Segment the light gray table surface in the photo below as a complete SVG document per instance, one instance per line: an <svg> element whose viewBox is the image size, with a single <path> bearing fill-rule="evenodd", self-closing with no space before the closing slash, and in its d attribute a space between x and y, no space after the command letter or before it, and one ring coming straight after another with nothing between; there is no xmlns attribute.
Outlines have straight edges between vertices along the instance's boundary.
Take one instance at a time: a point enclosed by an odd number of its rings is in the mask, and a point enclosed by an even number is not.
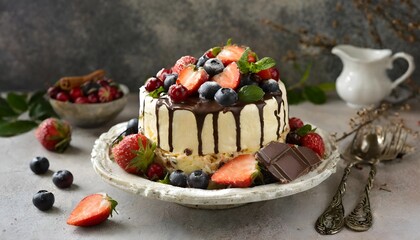
<svg viewBox="0 0 420 240"><path fill-rule="evenodd" d="M374 225L368 232L358 233L345 229L333 236L321 236L314 230L314 222L331 200L343 173L344 162L338 163L337 172L318 186L307 191L279 199L254 203L231 209L221 210L205 210L193 209L172 203L149 199L123 191L107 184L94 172L90 159L90 154L95 140L112 126L125 121L138 115L138 97L134 94L129 99L129 103L122 113L111 122L98 128L90 129L73 128L71 147L62 154L58 154L47 151L36 140L33 131L12 138L0 138L0 182L1 186L0 199L0 239L420 239L420 156L418 138L415 144L417 151L391 163L380 164L371 194L371 202L374 213ZM327 131L341 133L349 130L348 123L350 118L356 114L356 110L349 108L340 100L334 97L325 104L319 106L308 103L290 106L290 116L297 116ZM117 209L119 214L100 225L88 228L81 228L67 225L66 220L75 205L85 196L97 192L105 192L119 202ZM344 202L346 213L352 209L367 178L368 168L351 172ZM43 213L32 205L32 195L43 188L54 193L56 199L53 209ZM53 172L65 168L74 174L74 184L69 190L61 190L54 186L51 179ZM29 161L36 156L46 156L50 161L50 171L44 175L36 175L29 169ZM408 126L418 131L420 118L420 106L417 102L408 113L402 113Z"/></svg>

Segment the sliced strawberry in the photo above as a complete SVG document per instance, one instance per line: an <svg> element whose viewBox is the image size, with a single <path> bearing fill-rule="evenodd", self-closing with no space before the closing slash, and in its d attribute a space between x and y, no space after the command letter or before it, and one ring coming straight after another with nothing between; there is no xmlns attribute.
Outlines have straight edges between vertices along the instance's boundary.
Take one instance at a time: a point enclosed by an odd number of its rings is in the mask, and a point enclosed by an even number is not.
<svg viewBox="0 0 420 240"><path fill-rule="evenodd" d="M209 79L209 76L207 72L201 67L200 66L197 70L195 66L196 65L189 65L183 69L180 73L178 78L176 82L178 84L180 84L185 87L188 91L188 95L190 95L196 93L201 85Z"/></svg>
<svg viewBox="0 0 420 240"><path fill-rule="evenodd" d="M235 45L228 45L223 47L223 48L220 52L216 57L217 58L221 60L225 66L226 66L233 62L237 62L241 57L244 52L245 52L246 48L241 46ZM256 54L250 51L248 57L248 61L251 62L255 62L256 60L255 55Z"/></svg>
<svg viewBox="0 0 420 240"><path fill-rule="evenodd" d="M211 180L217 184L228 185L232 187L240 187L242 188L251 186L255 178L259 173L258 163L253 154L246 154L244 155L240 155L231 160L220 168L212 175Z"/></svg>
<svg viewBox="0 0 420 240"><path fill-rule="evenodd" d="M112 154L116 163L128 173L137 174L145 173L150 164L153 162L155 156L154 152L156 145L150 142L145 136L140 133L136 134L132 134L125 137L116 145L112 149Z"/></svg>
<svg viewBox="0 0 420 240"><path fill-rule="evenodd" d="M197 61L197 59L195 57L191 56L184 56L182 57L176 61L175 65L171 68L172 73L175 73L179 75L182 70L187 66L191 64L195 64Z"/></svg>
<svg viewBox="0 0 420 240"><path fill-rule="evenodd" d="M263 80L271 79L278 80L279 80L279 72L277 68L273 67L267 69L259 71L257 74Z"/></svg>
<svg viewBox="0 0 420 240"><path fill-rule="evenodd" d="M214 76L213 76L212 80L216 82L223 88L230 88L235 89L239 86L240 80L240 72L236 62L232 62L222 70L224 71L220 73Z"/></svg>
<svg viewBox="0 0 420 240"><path fill-rule="evenodd" d="M81 200L72 212L67 220L67 224L71 225L80 226L91 226L96 225L105 221L110 215L112 218L112 213L115 209L118 203L114 200L104 193L99 193L90 195Z"/></svg>

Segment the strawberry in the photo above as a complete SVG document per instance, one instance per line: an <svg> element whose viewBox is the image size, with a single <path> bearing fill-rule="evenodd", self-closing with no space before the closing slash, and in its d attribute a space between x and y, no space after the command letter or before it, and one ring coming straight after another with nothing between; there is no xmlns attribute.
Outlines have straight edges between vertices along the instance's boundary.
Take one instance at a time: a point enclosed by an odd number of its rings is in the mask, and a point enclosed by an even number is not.
<svg viewBox="0 0 420 240"><path fill-rule="evenodd" d="M115 211L116 213L115 207L119 204L105 193L96 193L88 196L82 199L72 212L67 220L67 224L77 226L91 226L96 225L105 221L110 215L112 218L112 212Z"/></svg>
<svg viewBox="0 0 420 240"><path fill-rule="evenodd" d="M167 69L163 68L156 74L156 78L160 79L163 83L164 80L165 82L166 76L167 75L172 73L171 69Z"/></svg>
<svg viewBox="0 0 420 240"><path fill-rule="evenodd" d="M191 56L184 56L182 57L176 61L175 65L171 68L172 73L175 73L179 75L182 70L187 66L191 64L195 64L197 61L197 59L195 57Z"/></svg>
<svg viewBox="0 0 420 240"><path fill-rule="evenodd" d="M43 121L38 127L35 132L35 135L37 139L47 150L60 153L64 151L69 145L71 140L71 128L68 122L54 118L48 118Z"/></svg>
<svg viewBox="0 0 420 240"><path fill-rule="evenodd" d="M228 45L223 47L223 48L220 52L216 57L217 58L221 60L225 66L226 66L233 62L237 62L241 57L244 52L245 52L246 48L241 46L235 45ZM256 54L250 51L249 55L248 56L248 62L255 62L256 60L255 55Z"/></svg>
<svg viewBox="0 0 420 240"><path fill-rule="evenodd" d="M262 80L273 79L277 81L279 80L279 72L277 68L273 67L267 69L259 71L257 74Z"/></svg>
<svg viewBox="0 0 420 240"><path fill-rule="evenodd" d="M109 102L113 100L114 94L111 92L113 91L111 87L109 86L103 86L99 88L98 93L99 101L103 103L105 102Z"/></svg>
<svg viewBox="0 0 420 240"><path fill-rule="evenodd" d="M236 62L233 62L224 68L222 72L214 76L213 76L212 80L216 82L223 88L230 88L235 89L239 86L240 82L240 72Z"/></svg>
<svg viewBox="0 0 420 240"><path fill-rule="evenodd" d="M150 165L153 161L155 156L154 152L156 145L148 140L145 136L140 133L126 136L116 145L112 149L112 154L116 163L128 173L137 174L145 173Z"/></svg>
<svg viewBox="0 0 420 240"><path fill-rule="evenodd" d="M324 141L320 135L314 132L310 132L305 135L301 137L300 141L301 145L309 148L319 155L319 157L323 158L325 151Z"/></svg>
<svg viewBox="0 0 420 240"><path fill-rule="evenodd" d="M258 163L253 154L246 154L244 155L240 155L231 160L225 164L220 168L212 175L211 180L217 184L228 185L232 187L240 187L242 188L251 186L255 178L259 173Z"/></svg>
<svg viewBox="0 0 420 240"><path fill-rule="evenodd" d="M204 69L205 68L200 67L196 69L195 65L189 65L183 69L180 73L178 78L176 81L176 83L181 85L185 87L188 91L188 95L190 95L196 93L201 85L209 79L209 75L208 74Z"/></svg>

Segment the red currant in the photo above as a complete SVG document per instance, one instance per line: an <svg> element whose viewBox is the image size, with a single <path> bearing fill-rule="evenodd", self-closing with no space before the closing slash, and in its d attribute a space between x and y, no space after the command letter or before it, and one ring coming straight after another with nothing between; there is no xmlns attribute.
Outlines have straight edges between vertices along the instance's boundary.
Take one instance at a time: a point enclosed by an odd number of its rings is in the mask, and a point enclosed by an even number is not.
<svg viewBox="0 0 420 240"><path fill-rule="evenodd" d="M87 97L90 103L97 103L99 102L99 98L97 94L98 93L92 93L87 96L89 97Z"/></svg>
<svg viewBox="0 0 420 240"><path fill-rule="evenodd" d="M182 85L178 84L171 85L168 91L168 94L171 98L173 102L181 102L185 100L188 96L188 92L187 88Z"/></svg>
<svg viewBox="0 0 420 240"><path fill-rule="evenodd" d="M61 101L65 102L69 101L70 97L68 93L66 92L60 92L56 95L56 99L59 101Z"/></svg>
<svg viewBox="0 0 420 240"><path fill-rule="evenodd" d="M173 73L172 72L171 69L167 69L163 68L156 74L156 77L162 81L163 83L166 78L166 75L169 74Z"/></svg>
<svg viewBox="0 0 420 240"><path fill-rule="evenodd" d="M51 98L55 99L57 95L61 90L60 87L56 86L53 86L49 88L47 92L48 96Z"/></svg>
<svg viewBox="0 0 420 240"><path fill-rule="evenodd" d="M77 104L84 104L89 103L89 101L87 97L82 96L75 99L77 100L73 101Z"/></svg>
<svg viewBox="0 0 420 240"><path fill-rule="evenodd" d="M277 68L273 67L271 69L270 67L271 77L271 78L278 81L279 79L279 70Z"/></svg>
<svg viewBox="0 0 420 240"><path fill-rule="evenodd" d="M153 180L163 179L165 175L165 173L164 169L160 164L156 163L152 163L149 167L147 171L147 175L148 179Z"/></svg>
<svg viewBox="0 0 420 240"><path fill-rule="evenodd" d="M145 84L145 89L149 92L151 92L157 89L162 86L163 86L163 81L162 81L159 79L155 77L152 77L148 79Z"/></svg>

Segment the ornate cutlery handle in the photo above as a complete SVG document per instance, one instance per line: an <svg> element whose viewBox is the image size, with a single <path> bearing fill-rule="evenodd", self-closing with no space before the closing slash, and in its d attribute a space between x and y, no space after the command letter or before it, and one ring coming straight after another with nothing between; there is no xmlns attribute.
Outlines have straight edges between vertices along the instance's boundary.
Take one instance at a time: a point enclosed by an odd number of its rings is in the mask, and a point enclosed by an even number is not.
<svg viewBox="0 0 420 240"><path fill-rule="evenodd" d="M347 227L355 231L366 231L372 226L373 222L373 218L370 205L369 193L373 185L374 178L376 174L376 168L375 164L371 164L371 169L369 173L368 182L365 187L362 195L359 202L353 210L345 219L345 223Z"/></svg>
<svg viewBox="0 0 420 240"><path fill-rule="evenodd" d="M342 230L344 226L344 208L342 202L342 198L346 190L346 182L349 174L355 162L351 162L353 163L348 164L344 170L344 173L338 188L331 202L327 208L319 217L316 222L315 227L316 231L321 234L326 235L330 235L335 234Z"/></svg>

